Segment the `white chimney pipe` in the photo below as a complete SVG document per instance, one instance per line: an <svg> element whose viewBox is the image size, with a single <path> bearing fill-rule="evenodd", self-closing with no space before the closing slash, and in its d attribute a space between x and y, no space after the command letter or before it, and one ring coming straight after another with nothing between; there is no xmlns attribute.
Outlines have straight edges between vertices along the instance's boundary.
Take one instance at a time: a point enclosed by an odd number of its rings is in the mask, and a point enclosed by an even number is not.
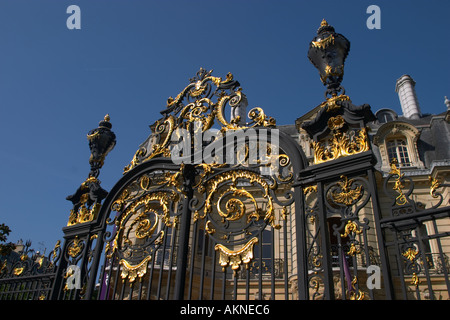
<svg viewBox="0 0 450 320"><path fill-rule="evenodd" d="M404 75L397 80L395 89L399 96L400 104L401 102L401 107L404 117L411 119L420 119L421 115L420 109L417 97L414 89L415 85L415 81L408 75Z"/></svg>

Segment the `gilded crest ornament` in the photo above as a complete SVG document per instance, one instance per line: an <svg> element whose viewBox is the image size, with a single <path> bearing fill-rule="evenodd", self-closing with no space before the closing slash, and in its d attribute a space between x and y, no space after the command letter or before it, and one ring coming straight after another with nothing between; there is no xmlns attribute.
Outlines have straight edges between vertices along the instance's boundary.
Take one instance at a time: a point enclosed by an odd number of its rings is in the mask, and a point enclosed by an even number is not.
<svg viewBox="0 0 450 320"><path fill-rule="evenodd" d="M252 260L254 256L253 252L253 248L256 243L258 243L258 238L254 237L247 242L241 249L237 250L230 250L222 244L217 244L214 250L219 251L220 255L219 260L219 264L224 268L231 265L231 269L234 271L238 270L241 264L244 263L248 269L248 265Z"/></svg>
<svg viewBox="0 0 450 320"><path fill-rule="evenodd" d="M70 257L75 258L79 255L80 255L84 246L84 243L76 236L72 242L68 247L67 252Z"/></svg>
<svg viewBox="0 0 450 320"><path fill-rule="evenodd" d="M361 130L357 130L355 135L351 135L348 133L344 133L338 130L334 132L332 136L328 141L328 146L325 146L323 142L312 141L311 145L314 150L314 164L318 164L332 160L368 151L370 147L370 142L369 142L366 128L362 128Z"/></svg>

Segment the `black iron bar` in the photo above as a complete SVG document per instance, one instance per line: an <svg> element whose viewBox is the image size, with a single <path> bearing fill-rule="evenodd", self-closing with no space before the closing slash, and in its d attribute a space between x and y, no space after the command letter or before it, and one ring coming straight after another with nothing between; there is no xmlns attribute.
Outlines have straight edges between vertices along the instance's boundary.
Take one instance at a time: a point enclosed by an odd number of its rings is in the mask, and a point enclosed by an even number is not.
<svg viewBox="0 0 450 320"><path fill-rule="evenodd" d="M174 254L175 250L175 240L177 235L177 231L178 227L174 226L171 230L171 241L170 258L169 265L168 278L166 294L166 300L169 300L170 296L170 292L172 279L173 261Z"/></svg>
<svg viewBox="0 0 450 320"><path fill-rule="evenodd" d="M327 212L326 207L324 203L325 199L323 181L319 181L317 185L317 199L319 207L319 211L321 214L319 221L321 232L321 241L322 263L324 275L324 300L334 300L334 284L332 272L332 267L330 255L330 240L328 232L327 223Z"/></svg>
<svg viewBox="0 0 450 320"><path fill-rule="evenodd" d="M193 228L192 243L191 247L190 266L189 270L190 268L189 280L187 298L188 300L192 299L193 279L194 277L195 259L197 244L197 235L199 227L198 219L194 224Z"/></svg>
<svg viewBox="0 0 450 320"><path fill-rule="evenodd" d="M162 250L160 253L161 258L159 275L158 284L157 290L156 299L159 300L161 295L162 282L164 270L164 265L166 250L167 237L165 235L164 237ZM167 225L164 225L164 235L168 234L167 233Z"/></svg>
<svg viewBox="0 0 450 320"><path fill-rule="evenodd" d="M174 300L184 300L184 294L185 286L187 263L187 258L189 250L189 239L191 220L191 211L189 208L189 203L193 196L192 183L194 182L189 180L190 181L185 181L185 190L186 194L183 200L183 204L182 208L183 210L180 221L180 225L179 246L177 256L177 271L175 279L175 287ZM193 168L185 168L185 170L193 170ZM194 248L192 248L192 255L194 252ZM191 273L193 270L193 266L191 266ZM189 175L189 172L186 174Z"/></svg>
<svg viewBox="0 0 450 320"><path fill-rule="evenodd" d="M271 237L270 241L271 239L270 249L271 247L270 253L271 257L271 300L275 300L275 253L275 228L272 228L271 232L270 233Z"/></svg>
<svg viewBox="0 0 450 320"><path fill-rule="evenodd" d="M216 250L213 250L213 254L211 262L211 287L210 300L214 300L215 294L215 288L216 264ZM212 245L213 243L213 242L210 238L209 240Z"/></svg>
<svg viewBox="0 0 450 320"><path fill-rule="evenodd" d="M151 254L152 254L151 261L151 268L148 282L147 295L147 300L149 300L151 299L152 289L152 285L154 272L155 266L155 258L157 250L157 248L155 248Z"/></svg>
<svg viewBox="0 0 450 320"><path fill-rule="evenodd" d="M426 252L423 241L420 229L420 226L416 226L416 233L418 240L419 253L420 253L423 262L424 272L426 279L429 292L429 299L431 300L435 300L435 297L430 277L430 273L429 268L427 261Z"/></svg>
<svg viewBox="0 0 450 320"><path fill-rule="evenodd" d="M287 229L287 223L286 219L284 219L283 226L283 235L284 255L283 268L284 268L283 272L285 291L285 300L289 300L289 293L288 272L288 250ZM289 214L289 219L291 219L291 217Z"/></svg>
<svg viewBox="0 0 450 320"><path fill-rule="evenodd" d="M204 284L205 266L206 244L207 233L203 230L200 230L200 232L203 232L202 247L202 252L201 261L202 259L201 265L200 276L200 280L199 287L200 285L199 292L199 300L203 300L203 288Z"/></svg>

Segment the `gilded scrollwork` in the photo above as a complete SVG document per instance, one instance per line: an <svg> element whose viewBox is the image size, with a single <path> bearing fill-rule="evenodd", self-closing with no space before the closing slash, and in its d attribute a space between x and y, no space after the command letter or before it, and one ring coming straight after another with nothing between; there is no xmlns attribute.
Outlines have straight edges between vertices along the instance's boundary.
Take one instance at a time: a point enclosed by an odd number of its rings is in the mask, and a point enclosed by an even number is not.
<svg viewBox="0 0 450 320"><path fill-rule="evenodd" d="M367 151L369 150L370 144L367 133L367 128L360 129L355 136L348 133L344 133L338 130L334 132L332 137L328 141L328 146L325 146L323 142L312 141L311 145L314 150L314 164L317 164L336 159Z"/></svg>
<svg viewBox="0 0 450 320"><path fill-rule="evenodd" d="M258 234L268 226L276 229L280 229L279 219L286 219L288 214L287 206L292 203L289 194L285 194L287 201L280 200L276 192L280 186L292 181L287 174L274 173L273 176L265 176L256 170L265 166L247 167L239 166L235 168L225 168L221 166L201 164L197 166L198 174L196 183L196 195L190 205L193 215L194 222L201 222L204 226L205 231L216 244L215 248L220 253L219 264L223 267L229 266L235 271L239 269L241 265L247 265L253 260L253 246L258 240ZM277 157L277 161L281 162L280 167L289 165L289 157Z"/></svg>
<svg viewBox="0 0 450 320"><path fill-rule="evenodd" d="M207 71L201 68L195 77L191 79L189 84L174 98L170 97L167 101L166 109L162 111L163 117L151 126L152 132L152 137L145 146L141 146L136 152L131 161L124 169L124 174L138 165L156 157L171 157L171 139L176 137L177 129L200 130L204 132L209 129L217 122L222 132L230 130L242 130L257 127L274 127L276 123L275 119L266 115L262 109L258 107L251 109L248 113L249 122L246 121L244 112L248 103L238 81L234 80L233 75L229 72L225 79L211 75L213 70ZM233 115L231 119L227 119L225 108L230 107ZM200 128L195 127L200 123Z"/></svg>
<svg viewBox="0 0 450 320"><path fill-rule="evenodd" d="M131 284L138 280L142 280L147 272L149 263L164 242L171 229L176 228L179 220L177 209L181 198L183 197L181 175L183 168L176 170L154 170L140 175L126 185L118 195L111 205L111 210L118 212L113 220L107 220L108 225L114 225L114 231L105 238L106 243L105 252L107 258L117 262L120 269L120 276L123 282L127 281Z"/></svg>
<svg viewBox="0 0 450 320"><path fill-rule="evenodd" d="M406 197L402 190L404 187L403 183L404 173L401 173L401 169L397 166L398 163L396 158L394 158L391 162L391 166L390 175L394 175L395 176L394 185L392 189L396 191L398 194L395 200L396 205L400 205L398 206L404 205L408 202Z"/></svg>
<svg viewBox="0 0 450 320"><path fill-rule="evenodd" d="M342 94L340 95L336 95L326 99L320 106L323 108L326 108L326 111L329 112L334 111L340 108L339 102L346 101L350 101L350 98L346 95Z"/></svg>
<svg viewBox="0 0 450 320"><path fill-rule="evenodd" d="M121 214L115 222L118 228L113 241L107 244L108 256L111 256L117 250L129 250L129 247L134 245L137 239L144 239L151 238L155 241L158 237L162 236L161 231L155 236L156 229L163 223L169 227L173 227L177 222L177 217L170 216L171 208L172 203L179 200L179 194L171 190L169 191L157 191L151 192L129 201L125 207L121 202L119 206L116 201L113 205L113 209L122 209Z"/></svg>
<svg viewBox="0 0 450 320"><path fill-rule="evenodd" d="M260 175L252 171L239 169L239 170L226 171L215 176L206 182L206 186L205 191L207 195L203 207L203 211L199 207L195 212L195 217L205 219L206 215L213 212L213 203L216 201L217 211L222 220L235 221L241 218L247 213L247 222L254 218L256 222L261 218L274 227L278 227L275 222L273 198L270 192L271 188L277 187L274 181L270 183ZM265 212L260 208L254 196L243 188L237 188L239 180L244 180L254 185L259 187L262 193L261 198L266 199L266 208ZM244 202L238 198L232 198L237 196L247 198L254 206L254 210L250 211L246 211ZM221 203L223 203L226 196L232 196L225 204L226 212L222 209ZM220 189L226 188L220 195L217 201L213 198Z"/></svg>
<svg viewBox="0 0 450 320"><path fill-rule="evenodd" d="M107 192L100 187L100 180L93 176L89 176L80 186L76 192L76 193L66 198L73 202L74 206L70 211L70 213L67 226L70 226L82 223L90 222L97 218L98 213L101 207L101 200L106 196Z"/></svg>
<svg viewBox="0 0 450 320"><path fill-rule="evenodd" d="M439 194L437 194L436 189L438 189L441 185L439 181L437 179L430 176L429 177L429 181L431 185L430 188L430 195L434 198L438 198L439 196Z"/></svg>
<svg viewBox="0 0 450 320"><path fill-rule="evenodd" d="M366 292L363 291L357 288L358 284L358 280L356 276L354 276L351 282L351 289L350 287L348 291L349 299L352 300L365 300L366 298Z"/></svg>

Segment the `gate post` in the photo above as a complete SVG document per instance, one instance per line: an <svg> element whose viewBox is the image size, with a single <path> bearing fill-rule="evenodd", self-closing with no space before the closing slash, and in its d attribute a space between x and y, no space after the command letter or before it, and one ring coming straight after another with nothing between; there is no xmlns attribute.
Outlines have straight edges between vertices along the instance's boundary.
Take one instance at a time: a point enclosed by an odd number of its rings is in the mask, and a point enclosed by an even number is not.
<svg viewBox="0 0 450 320"><path fill-rule="evenodd" d="M71 292L69 296L73 299L77 300L83 297L85 299L91 299L96 280L97 270L103 244L104 225L98 223L102 221L102 201L107 197L108 192L101 187L98 178L106 156L113 149L116 144L116 137L113 131L108 113L100 123L99 121L98 127L89 131L87 137L91 154L89 159L90 171L87 178L77 189L73 194L66 197L66 200L72 202L73 207L70 211L69 220L67 226L63 228L64 236L64 243L61 254L61 259L57 270L56 277L52 290L51 299L64 299L64 291L66 290L63 280L70 275L68 268L70 263L79 267L81 271L80 278L85 280L83 288L75 288L75 293ZM98 239L93 250L91 247L95 239ZM92 266L88 267L92 260Z"/></svg>
<svg viewBox="0 0 450 320"><path fill-rule="evenodd" d="M175 278L175 285L174 300L183 300L184 296L187 262L187 258L189 250L189 241L191 218L191 212L189 204L193 196L193 190L192 186L194 182L195 174L194 167L191 165L184 165L183 170L183 175L184 181L183 181L185 197L183 201L182 214L180 224L179 246L177 256L176 267L177 265L177 270Z"/></svg>

